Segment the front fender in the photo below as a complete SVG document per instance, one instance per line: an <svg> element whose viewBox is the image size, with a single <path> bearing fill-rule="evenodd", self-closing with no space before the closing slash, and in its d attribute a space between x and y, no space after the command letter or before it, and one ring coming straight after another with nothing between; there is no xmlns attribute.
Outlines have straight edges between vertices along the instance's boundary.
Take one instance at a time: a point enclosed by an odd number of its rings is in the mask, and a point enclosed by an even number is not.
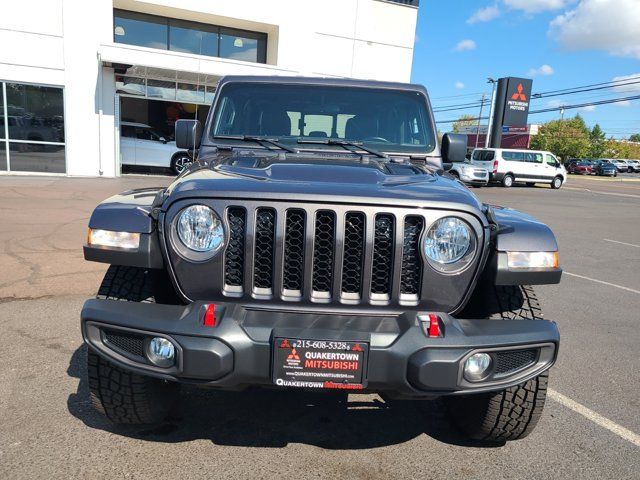
<svg viewBox="0 0 640 480"><path fill-rule="evenodd" d="M558 244L555 236L548 226L531 216L512 209L497 207L492 207L493 219L497 227L494 243L495 247L488 263L488 273L496 285L521 285L556 284L560 282L563 268L537 269L524 269L510 270L507 261L507 252L558 252Z"/></svg>
<svg viewBox="0 0 640 480"><path fill-rule="evenodd" d="M137 250L128 250L111 247L105 247L85 244L83 248L85 260L120 265L134 266L146 268L164 268L164 263L159 243L156 222L152 216L152 210L156 197L163 192L163 188L149 188L128 191L111 197L99 204L94 210L89 221L89 228L113 231L140 233L140 243Z"/></svg>

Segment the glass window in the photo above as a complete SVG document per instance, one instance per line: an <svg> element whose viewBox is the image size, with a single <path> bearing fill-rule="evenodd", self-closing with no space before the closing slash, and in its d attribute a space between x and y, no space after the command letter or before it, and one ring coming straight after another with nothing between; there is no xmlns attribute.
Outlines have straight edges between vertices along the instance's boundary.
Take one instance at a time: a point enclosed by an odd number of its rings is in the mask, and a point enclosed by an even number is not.
<svg viewBox="0 0 640 480"><path fill-rule="evenodd" d="M556 166L557 162L555 158L552 155L548 154L547 154L545 155L546 159L546 163L552 166Z"/></svg>
<svg viewBox="0 0 640 480"><path fill-rule="evenodd" d="M65 173L65 145L51 145L10 142L10 149L11 171L23 171L45 173Z"/></svg>
<svg viewBox="0 0 640 480"><path fill-rule="evenodd" d="M434 129L430 122L424 97L417 92L369 88L284 84L239 83L227 84L218 94L220 98L211 131L212 136L237 134L277 136L284 143L297 144L299 137L328 137L361 141L371 148L392 152L405 152L426 153L434 149ZM312 148L324 148L321 144Z"/></svg>
<svg viewBox="0 0 640 480"><path fill-rule="evenodd" d="M121 137L131 138L135 138L136 134L135 127L134 127L130 125L121 125Z"/></svg>
<svg viewBox="0 0 640 480"><path fill-rule="evenodd" d="M525 161L525 157L524 152L503 151L502 154L503 159L509 161L516 161L521 162Z"/></svg>
<svg viewBox="0 0 640 480"><path fill-rule="evenodd" d="M7 83L7 108L9 128L9 139L53 142L64 142L63 99L62 89L52 87Z"/></svg>
<svg viewBox="0 0 640 480"><path fill-rule="evenodd" d="M116 10L114 13L114 42L151 48L162 49L167 50L168 30L167 19L159 17L126 11Z"/></svg>
<svg viewBox="0 0 640 480"><path fill-rule="evenodd" d="M488 161L490 161L494 159L494 151L484 151L483 160Z"/></svg>
<svg viewBox="0 0 640 480"><path fill-rule="evenodd" d="M243 61L266 63L266 35L257 33L240 31L225 29L221 29L220 38L220 44L219 57Z"/></svg>
<svg viewBox="0 0 640 480"><path fill-rule="evenodd" d="M151 98L159 98L171 100L175 100L176 96L176 83L172 81L154 80L147 80L147 96Z"/></svg>
<svg viewBox="0 0 640 480"><path fill-rule="evenodd" d="M5 137L5 127L4 100L4 96L2 91L2 87L3 83L1 81L0 84L0 139L4 139ZM4 144L0 148L4 149Z"/></svg>
<svg viewBox="0 0 640 480"><path fill-rule="evenodd" d="M0 171L6 171L7 169L7 161L6 148L6 144L7 143L4 142L0 143Z"/></svg>
<svg viewBox="0 0 640 480"><path fill-rule="evenodd" d="M169 49L175 51L210 56L218 56L218 27L209 27L203 26L200 28L193 27L178 21L170 20L169 35Z"/></svg>
<svg viewBox="0 0 640 480"><path fill-rule="evenodd" d="M528 153L525 153L526 162L533 163L541 163L543 162L543 158L542 154L538 153L526 152Z"/></svg>
<svg viewBox="0 0 640 480"><path fill-rule="evenodd" d="M191 84L179 83L177 85L177 101L196 103L203 103L205 100L205 87Z"/></svg>
<svg viewBox="0 0 640 480"><path fill-rule="evenodd" d="M130 95L135 95L146 96L146 89L145 80L142 78L130 77L118 75L116 77L116 90L118 93L122 93Z"/></svg>

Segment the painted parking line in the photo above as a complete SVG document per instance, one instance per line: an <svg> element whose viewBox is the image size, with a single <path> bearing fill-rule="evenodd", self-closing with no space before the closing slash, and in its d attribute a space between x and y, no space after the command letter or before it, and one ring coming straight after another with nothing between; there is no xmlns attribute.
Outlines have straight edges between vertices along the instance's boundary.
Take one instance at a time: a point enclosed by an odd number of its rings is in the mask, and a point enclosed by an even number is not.
<svg viewBox="0 0 640 480"><path fill-rule="evenodd" d="M633 244L610 239L602 239L605 241L623 245L639 248L640 248L640 245Z"/></svg>
<svg viewBox="0 0 640 480"><path fill-rule="evenodd" d="M565 271L563 271L563 274L591 281L597 283L617 288L634 293L640 294L640 291L627 287L600 280L589 277L576 274Z"/></svg>
<svg viewBox="0 0 640 480"><path fill-rule="evenodd" d="M567 187L565 185L564 189L569 190L579 191L591 193L596 194L625 197L630 198L640 198L640 195L629 194L625 193L607 192L592 190L587 188L583 188Z"/></svg>
<svg viewBox="0 0 640 480"><path fill-rule="evenodd" d="M635 445L640 448L640 436L632 431L622 426L603 416L579 403L552 389L548 389L547 393L548 397L564 406L581 415L596 424L604 428Z"/></svg>

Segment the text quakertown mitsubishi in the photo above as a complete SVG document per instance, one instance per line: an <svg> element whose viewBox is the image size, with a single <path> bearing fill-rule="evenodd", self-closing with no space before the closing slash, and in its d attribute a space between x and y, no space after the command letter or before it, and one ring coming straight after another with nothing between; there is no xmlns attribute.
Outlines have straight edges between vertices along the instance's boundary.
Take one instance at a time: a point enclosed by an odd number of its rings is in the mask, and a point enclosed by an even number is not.
<svg viewBox="0 0 640 480"><path fill-rule="evenodd" d="M445 174L443 168L465 160L466 137L447 133L439 145L427 93L423 86L338 79L267 77L227 77L221 80L204 130L196 120L180 120L176 127L177 147L191 151L197 160L167 188L132 190L105 200L92 213L84 258L110 264L96 299L87 300L81 314L82 335L89 346L87 372L94 406L116 424L160 423L177 400L180 384L196 384L214 389L239 390L254 386L284 389L345 390L420 401L442 397L452 424L470 438L493 442L522 438L532 431L543 409L549 370L558 356L559 334L555 322L543 319L532 285L559 283L561 275L555 237L547 226L518 211L483 204L464 185Z"/></svg>

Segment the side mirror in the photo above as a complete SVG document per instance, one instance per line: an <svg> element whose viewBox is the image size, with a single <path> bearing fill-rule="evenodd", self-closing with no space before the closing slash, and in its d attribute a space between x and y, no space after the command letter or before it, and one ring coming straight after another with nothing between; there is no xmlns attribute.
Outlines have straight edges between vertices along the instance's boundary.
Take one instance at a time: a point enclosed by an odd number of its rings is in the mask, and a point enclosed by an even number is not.
<svg viewBox="0 0 640 480"><path fill-rule="evenodd" d="M164 137L160 137L159 140L161 142L164 144L168 143L167 142L166 138Z"/></svg>
<svg viewBox="0 0 640 480"><path fill-rule="evenodd" d="M202 132L201 123L197 120L183 119L181 120L177 120L175 124L175 139L177 148L189 150L195 150L200 146Z"/></svg>
<svg viewBox="0 0 640 480"><path fill-rule="evenodd" d="M467 152L467 135L463 134L447 133L443 135L441 151L443 164L461 162L465 161Z"/></svg>

